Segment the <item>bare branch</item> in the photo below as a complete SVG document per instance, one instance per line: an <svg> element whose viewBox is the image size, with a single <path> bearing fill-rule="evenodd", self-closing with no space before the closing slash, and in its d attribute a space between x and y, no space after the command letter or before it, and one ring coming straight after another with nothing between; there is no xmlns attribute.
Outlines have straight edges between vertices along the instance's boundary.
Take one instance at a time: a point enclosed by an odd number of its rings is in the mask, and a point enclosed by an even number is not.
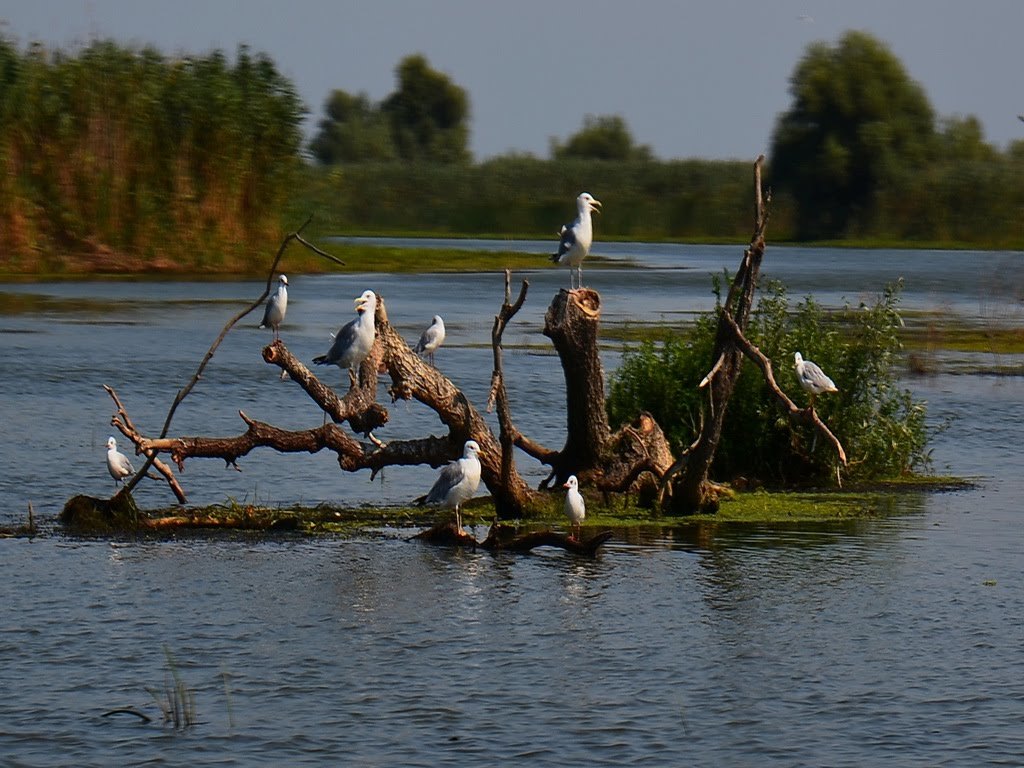
<svg viewBox="0 0 1024 768"><path fill-rule="evenodd" d="M262 304L270 294L273 276L284 253L291 241L297 239L308 247L312 247L301 238L301 232L312 219L312 214L296 231L288 234L281 243L269 270L265 290L250 306L235 315L224 327L219 335L210 347L190 380L177 394L167 414L159 437L165 437L169 430L172 419L179 405L190 393L200 378L205 368L228 333L238 322ZM125 484L125 490L130 493L153 464L155 460L155 455L148 455L146 461L134 477ZM314 248L314 251L333 259L330 255Z"/></svg>
<svg viewBox="0 0 1024 768"><path fill-rule="evenodd" d="M141 436L138 432L118 396L111 386L103 385L104 389L114 401L117 411L111 418L111 425L118 429L123 435L134 443L138 449ZM152 454L152 466L163 476L179 502L183 504L187 502L186 494L171 470L167 465L156 457L155 452L142 452L148 459Z"/></svg>
<svg viewBox="0 0 1024 768"><path fill-rule="evenodd" d="M847 466L847 458L843 447L838 439L818 416L812 406L801 410L779 387L774 377L771 361L753 343L748 340L732 318L726 314L725 319L743 353L759 367L772 394L794 423L805 423L812 426L833 445L842 464Z"/></svg>

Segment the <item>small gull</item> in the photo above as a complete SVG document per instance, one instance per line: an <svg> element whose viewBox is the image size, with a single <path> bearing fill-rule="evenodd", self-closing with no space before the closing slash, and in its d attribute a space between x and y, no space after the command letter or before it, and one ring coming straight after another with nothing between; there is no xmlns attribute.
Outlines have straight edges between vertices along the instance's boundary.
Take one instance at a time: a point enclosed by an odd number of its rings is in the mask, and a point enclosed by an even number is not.
<svg viewBox="0 0 1024 768"><path fill-rule="evenodd" d="M463 457L451 462L445 466L422 503L429 505L436 505L455 510L457 531L462 532L460 506L474 496L479 486L481 475L481 466L478 456L480 449L477 441L469 440L465 443Z"/></svg>
<svg viewBox="0 0 1024 768"><path fill-rule="evenodd" d="M578 287L582 288L582 262L589 253L593 236L591 212L600 212L601 203L585 191L576 198L578 214L573 223L562 226L559 233L561 237L557 253L551 255L551 261L570 265L570 291L573 287L572 272L575 268L578 278Z"/></svg>
<svg viewBox="0 0 1024 768"><path fill-rule="evenodd" d="M345 325L335 334L333 344L326 354L313 358L313 363L319 365L336 365L343 370L348 369L351 375L369 354L375 340L375 319L376 297L373 291L368 290L355 300L357 317Z"/></svg>
<svg viewBox="0 0 1024 768"><path fill-rule="evenodd" d="M434 362L434 352L444 342L446 334L445 326L443 320L440 315L435 315L432 320L431 324L422 334L413 351L417 354L426 354L427 358L432 365Z"/></svg>
<svg viewBox="0 0 1024 768"><path fill-rule="evenodd" d="M106 442L107 454L106 460L108 470L115 482L115 486L131 475L135 472L130 461L126 455L117 450L117 445L114 437L110 436Z"/></svg>
<svg viewBox="0 0 1024 768"><path fill-rule="evenodd" d="M260 330L269 326L273 331L275 340L279 339L279 328L284 319L286 313L288 298L287 285L288 287L288 278L283 273L279 277L279 284L277 290L268 298L263 319L259 326Z"/></svg>
<svg viewBox="0 0 1024 768"><path fill-rule="evenodd" d="M579 541L581 524L585 517L585 501L578 489L578 481L576 475L571 475L563 486L567 491L564 506L564 510L566 515L569 519L573 526L575 536L569 535Z"/></svg>
<svg viewBox="0 0 1024 768"><path fill-rule="evenodd" d="M810 361L803 360L801 353L796 351L794 367L801 387L810 394L811 407L813 408L815 395L823 393L837 392L838 390L832 379L827 376L818 365Z"/></svg>

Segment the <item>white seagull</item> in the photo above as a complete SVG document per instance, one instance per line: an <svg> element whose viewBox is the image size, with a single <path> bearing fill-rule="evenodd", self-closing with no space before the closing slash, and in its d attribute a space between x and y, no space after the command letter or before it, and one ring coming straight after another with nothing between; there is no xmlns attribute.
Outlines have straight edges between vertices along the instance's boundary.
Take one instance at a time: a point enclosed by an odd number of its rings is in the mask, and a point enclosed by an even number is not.
<svg viewBox="0 0 1024 768"><path fill-rule="evenodd" d="M117 450L116 439L111 435L106 442L107 454L106 460L108 470L115 482L115 486L120 483L135 472L134 468L126 455Z"/></svg>
<svg viewBox="0 0 1024 768"><path fill-rule="evenodd" d="M429 505L437 505L455 510L457 531L462 532L460 506L475 495L481 479L481 466L478 456L480 449L477 441L469 440L465 443L463 457L451 462L445 466L422 503Z"/></svg>
<svg viewBox="0 0 1024 768"><path fill-rule="evenodd" d="M582 275L581 264L589 253L593 237L593 230L591 216L591 212L600 212L601 203L585 191L578 196L576 201L578 212L576 219L570 224L563 225L559 233L561 237L557 253L551 255L551 261L570 265L570 291L572 287L572 270L576 270L579 283L578 287L582 288Z"/></svg>
<svg viewBox="0 0 1024 768"><path fill-rule="evenodd" d="M443 320L440 315L435 315L432 320L431 324L422 334L413 351L418 354L426 354L427 358L432 365L434 361L434 352L445 341L446 331Z"/></svg>
<svg viewBox="0 0 1024 768"><path fill-rule="evenodd" d="M262 329L268 327L272 328L275 340L279 339L279 328L284 319L286 313L288 298L287 286L288 282L287 276L282 273L279 277L279 284L277 290L268 298L263 319L258 328Z"/></svg>
<svg viewBox="0 0 1024 768"><path fill-rule="evenodd" d="M794 367L801 387L810 394L811 407L813 408L815 395L823 393L839 391L832 379L827 376L818 365L810 361L804 361L800 352L796 352Z"/></svg>
<svg viewBox="0 0 1024 768"><path fill-rule="evenodd" d="M570 537L579 540L581 524L585 517L585 502L584 498L578 489L578 481L575 475L571 475L563 486L567 491L564 504L564 510L566 515L572 524L575 532L575 537L571 533Z"/></svg>
<svg viewBox="0 0 1024 768"><path fill-rule="evenodd" d="M369 354L375 340L375 319L376 297L373 291L368 290L355 300L357 317L342 327L335 336L333 344L326 354L313 358L313 363L319 365L336 365L343 370L348 369L351 375Z"/></svg>

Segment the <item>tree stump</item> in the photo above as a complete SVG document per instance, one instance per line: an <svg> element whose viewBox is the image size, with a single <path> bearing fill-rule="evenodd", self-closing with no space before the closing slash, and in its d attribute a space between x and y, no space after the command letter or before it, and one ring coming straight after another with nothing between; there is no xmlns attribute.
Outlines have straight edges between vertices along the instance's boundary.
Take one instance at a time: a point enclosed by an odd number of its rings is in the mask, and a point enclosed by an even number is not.
<svg viewBox="0 0 1024 768"><path fill-rule="evenodd" d="M554 480L560 485L571 475L599 468L611 436L605 405L604 373L598 350L598 333L600 314L600 295L594 290L582 288L569 291L563 289L554 298L545 316L544 334L552 340L561 361L566 384L567 441L552 466Z"/></svg>

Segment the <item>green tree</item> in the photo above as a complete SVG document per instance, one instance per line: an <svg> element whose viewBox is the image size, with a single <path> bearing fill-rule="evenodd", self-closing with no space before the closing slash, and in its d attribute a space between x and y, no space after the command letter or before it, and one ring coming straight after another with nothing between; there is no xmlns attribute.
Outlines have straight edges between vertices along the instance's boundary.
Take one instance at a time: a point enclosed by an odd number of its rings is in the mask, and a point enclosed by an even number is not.
<svg viewBox="0 0 1024 768"><path fill-rule="evenodd" d="M854 480L889 479L927 467L930 458L925 406L899 385L897 370L902 320L899 311L900 282L887 286L875 302L828 313L810 297L800 301L792 312L783 284L769 280L750 319L749 339L772 360L777 382L800 405L808 404L808 396L799 386L792 371L793 353L799 351L817 363L836 381L840 392L818 398L815 406L822 419L841 440L851 461L844 474ZM805 426L794 427L781 413L756 366L746 362L731 400L713 467L714 475L727 481L741 476L777 487L829 482L836 477L837 461L834 451ZM677 451L690 444L700 425L707 397L696 385L707 372L717 331L717 309L699 317L693 330L658 345L647 341L627 351L612 380L607 406L612 424L627 422L643 410L653 415ZM720 281L716 281L716 292L720 300Z"/></svg>
<svg viewBox="0 0 1024 768"><path fill-rule="evenodd" d="M936 132L934 113L921 86L910 78L899 60L883 44L865 32L848 31L834 48L824 43L812 44L789 80L793 102L789 110L781 115L775 127L771 157L772 185L791 194L796 206L797 236L804 238L838 237L862 234L870 225L878 192L908 168L922 167L934 153Z"/></svg>
<svg viewBox="0 0 1024 768"><path fill-rule="evenodd" d="M388 121L379 107L373 104L365 93L352 95L342 90L333 90L324 104L325 117L319 123L319 131L310 144L310 152L323 165L369 161L392 160L396 155Z"/></svg>
<svg viewBox="0 0 1024 768"><path fill-rule="evenodd" d="M468 138L469 101L466 92L442 73L432 69L424 56L419 54L405 57L395 69L399 87L380 105L391 126L392 138L398 155L402 160L461 164L469 162Z"/></svg>
<svg viewBox="0 0 1024 768"><path fill-rule="evenodd" d="M624 118L618 115L608 116L587 115L584 119L583 127L563 144L553 139L551 143L551 155L554 160L577 159L589 159L619 161L646 161L652 158L650 147L646 145L636 145Z"/></svg>

